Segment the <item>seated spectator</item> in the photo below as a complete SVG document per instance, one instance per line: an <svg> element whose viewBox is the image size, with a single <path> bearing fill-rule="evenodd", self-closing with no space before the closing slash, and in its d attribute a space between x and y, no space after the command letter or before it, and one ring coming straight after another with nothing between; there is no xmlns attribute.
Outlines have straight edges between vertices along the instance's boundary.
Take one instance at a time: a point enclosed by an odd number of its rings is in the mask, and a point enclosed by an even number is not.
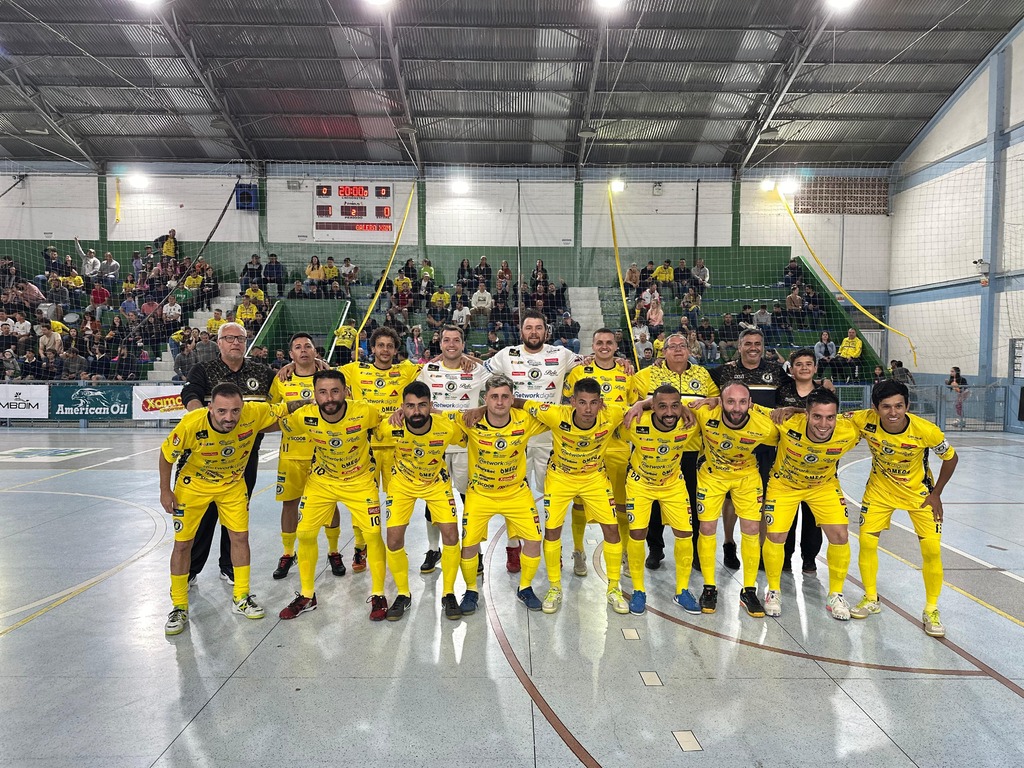
<svg viewBox="0 0 1024 768"><path fill-rule="evenodd" d="M336 281L340 281L340 270L335 264L333 256L329 256L323 268L324 280L321 288L324 289L331 283Z"/></svg>
<svg viewBox="0 0 1024 768"><path fill-rule="evenodd" d="M692 272L692 280L691 284L698 295L703 296L706 289L710 284L710 272L703 259L697 257Z"/></svg>
<svg viewBox="0 0 1024 768"><path fill-rule="evenodd" d="M662 331L664 327L664 314L661 299L652 302L651 307L647 310L646 317L646 321L649 333L649 338L658 336Z"/></svg>
<svg viewBox="0 0 1024 768"><path fill-rule="evenodd" d="M531 271L530 286L534 288L541 283L547 283L549 280L548 273L545 267L543 260L538 259L532 272Z"/></svg>
<svg viewBox="0 0 1024 768"><path fill-rule="evenodd" d="M404 290L408 291L411 296L412 288L412 280L401 272L400 271L394 280L394 290L396 295Z"/></svg>
<svg viewBox="0 0 1024 768"><path fill-rule="evenodd" d="M687 265L686 260L681 258L678 264L673 271L673 286L676 296L684 296L692 284L692 271Z"/></svg>
<svg viewBox="0 0 1024 768"><path fill-rule="evenodd" d="M495 280L505 280L510 286L513 279L513 275L508 261L503 259L495 275Z"/></svg>
<svg viewBox="0 0 1024 768"><path fill-rule="evenodd" d="M215 341L213 341L209 332L204 330L200 334L200 341L196 344L195 351L197 359L196 363L203 363L211 361L215 359L219 356L219 350Z"/></svg>
<svg viewBox="0 0 1024 768"><path fill-rule="evenodd" d="M803 270L796 256L792 256L784 271L782 284L788 287L799 286L803 280Z"/></svg>
<svg viewBox="0 0 1024 768"><path fill-rule="evenodd" d="M631 325L631 331L633 342L635 343L639 341L641 333L649 339L651 338L650 330L646 324L645 316L634 319Z"/></svg>
<svg viewBox="0 0 1024 768"><path fill-rule="evenodd" d="M22 376L21 364L16 353L10 349L3 349L3 380L10 381L20 379Z"/></svg>
<svg viewBox="0 0 1024 768"><path fill-rule="evenodd" d="M224 318L222 310L218 308L214 310L213 317L207 320L206 329L212 338L216 338L220 326L224 325L228 320Z"/></svg>
<svg viewBox="0 0 1024 768"><path fill-rule="evenodd" d="M347 296L345 291L338 280L333 280L325 293L325 298L329 300L340 301L345 300Z"/></svg>
<svg viewBox="0 0 1024 768"><path fill-rule="evenodd" d="M430 303L430 299L435 292L435 286L433 280L430 276L423 274L418 280L413 282L413 300L415 311L419 311L422 306L425 310Z"/></svg>
<svg viewBox="0 0 1024 768"><path fill-rule="evenodd" d="M880 383L887 380L888 377L885 371L881 365L875 365L873 372L872 386Z"/></svg>
<svg viewBox="0 0 1024 768"><path fill-rule="evenodd" d="M195 350L195 345L191 340L187 340L182 346L174 358L174 375L171 381L178 382L184 382L188 380L188 374L197 362Z"/></svg>
<svg viewBox="0 0 1024 768"><path fill-rule="evenodd" d="M511 344L516 337L516 333L517 325L514 318L513 312L505 298L500 296L496 299L494 308L491 313L490 320L490 327L497 332L506 345Z"/></svg>
<svg viewBox="0 0 1024 768"><path fill-rule="evenodd" d="M18 275L18 271L16 267L12 265L7 267L0 276L0 291L7 292L13 290L20 281Z"/></svg>
<svg viewBox="0 0 1024 768"><path fill-rule="evenodd" d="M410 335L405 340L406 345L407 359L411 362L418 365L425 363L428 359L429 350L422 337L422 329L417 324L411 327Z"/></svg>
<svg viewBox="0 0 1024 768"><path fill-rule="evenodd" d="M302 285L301 281L295 281L293 285L292 290L288 292L286 299L303 299L307 298Z"/></svg>
<svg viewBox="0 0 1024 768"><path fill-rule="evenodd" d="M856 329L849 327L847 336L840 345L834 360L836 367L837 377L848 382L857 377L859 373L859 365L864 345L857 335Z"/></svg>
<svg viewBox="0 0 1024 768"><path fill-rule="evenodd" d="M441 330L448 320L448 312L445 308L442 301L439 299L433 303L428 311L426 320L428 329L432 331L437 330Z"/></svg>
<svg viewBox="0 0 1024 768"><path fill-rule="evenodd" d="M87 359L89 346L88 337L80 333L77 328L69 328L67 337L64 340L64 348L65 352L69 351L72 347L76 349L83 360Z"/></svg>
<svg viewBox="0 0 1024 768"><path fill-rule="evenodd" d="M468 331L470 319L470 311L468 307L464 305L462 301L460 300L455 302L451 314L451 322L463 330L464 335Z"/></svg>
<svg viewBox="0 0 1024 768"><path fill-rule="evenodd" d="M463 259L458 268L456 278L456 284L473 285L477 283L475 272L468 259Z"/></svg>
<svg viewBox="0 0 1024 768"><path fill-rule="evenodd" d="M42 379L49 381L59 380L63 378L63 359L54 349L49 349L41 356L42 368Z"/></svg>
<svg viewBox="0 0 1024 768"><path fill-rule="evenodd" d="M770 334L770 327L772 323L772 317L771 313L768 309L766 304L761 304L759 310L753 314L753 319L755 326L760 329L767 340Z"/></svg>
<svg viewBox="0 0 1024 768"><path fill-rule="evenodd" d="M648 261L645 267L640 270L640 283L641 289L645 289L653 280L653 276L656 268L653 261Z"/></svg>
<svg viewBox="0 0 1024 768"><path fill-rule="evenodd" d="M492 269L485 256L481 256L478 264L474 269L474 275L477 282L483 282L487 291L490 292L492 284Z"/></svg>
<svg viewBox="0 0 1024 768"><path fill-rule="evenodd" d="M732 313L726 313L723 317L723 321L717 332L718 352L724 362L729 362L735 357L738 347L739 334L741 329L739 325L735 323Z"/></svg>
<svg viewBox="0 0 1024 768"><path fill-rule="evenodd" d="M445 309L450 308L451 296L443 286L439 286L430 297L430 301L431 305L436 305L439 301Z"/></svg>
<svg viewBox="0 0 1024 768"><path fill-rule="evenodd" d="M341 281L345 290L346 296L351 297L350 287L359 283L359 267L351 262L351 257L346 257L340 269Z"/></svg>
<svg viewBox="0 0 1024 768"><path fill-rule="evenodd" d="M200 288L200 306L204 306L208 310L212 309L212 299L219 297L219 285L212 267L208 267L205 272Z"/></svg>
<svg viewBox="0 0 1024 768"><path fill-rule="evenodd" d="M681 301L681 311L686 317L691 328L696 328L701 314L701 304L702 300L700 295L695 289L691 287Z"/></svg>
<svg viewBox="0 0 1024 768"><path fill-rule="evenodd" d="M804 285L803 308L809 321L823 315L823 309L820 298L819 298L811 285Z"/></svg>
<svg viewBox="0 0 1024 768"><path fill-rule="evenodd" d="M744 304L738 318L738 324L741 330L754 329L757 327L752 311L752 305L748 304Z"/></svg>
<svg viewBox="0 0 1024 768"><path fill-rule="evenodd" d="M183 345L187 342L195 343L192 334L192 329L187 326L169 332L167 341L172 357L176 357L180 352Z"/></svg>
<svg viewBox="0 0 1024 768"><path fill-rule="evenodd" d="M266 309L266 294L260 287L254 284L250 284L248 288L243 291L243 295L248 297L254 305L261 309Z"/></svg>
<svg viewBox="0 0 1024 768"><path fill-rule="evenodd" d="M0 324L0 351L8 351L17 352L17 338L13 331L13 326L10 324Z"/></svg>
<svg viewBox="0 0 1024 768"><path fill-rule="evenodd" d="M639 339L636 341L634 346L637 354L641 359L647 359L653 362L653 344L649 341L646 333L641 333Z"/></svg>
<svg viewBox="0 0 1024 768"><path fill-rule="evenodd" d="M271 285L275 286L276 294L278 298L283 297L285 292L285 282L287 278L285 267L280 262L277 254L271 253L268 258L268 262L263 269L263 281L261 288L267 291Z"/></svg>
<svg viewBox="0 0 1024 768"><path fill-rule="evenodd" d="M483 359L489 359L506 346L506 345L501 339L497 331L493 328L488 331L487 344L487 349L483 356Z"/></svg>
<svg viewBox="0 0 1024 768"><path fill-rule="evenodd" d="M122 297L135 297L137 293L137 284L134 275L129 272L125 277L121 285L121 293Z"/></svg>
<svg viewBox="0 0 1024 768"><path fill-rule="evenodd" d="M279 349L275 351L275 357L270 366L273 370L278 371L290 362L285 356L284 350Z"/></svg>
<svg viewBox="0 0 1024 768"><path fill-rule="evenodd" d="M114 260L112 253L106 252L98 268L97 273L98 280L103 283L107 290L113 292L118 280L120 269L119 263Z"/></svg>
<svg viewBox="0 0 1024 768"><path fill-rule="evenodd" d="M645 285L643 292L641 294L638 306L645 311L648 310L652 303L655 299L662 300L659 292L656 281L650 280Z"/></svg>
<svg viewBox="0 0 1024 768"><path fill-rule="evenodd" d="M54 304L59 311L58 316L62 318L70 309L70 295L67 288L62 284L60 278L56 276L50 279L45 297L47 302Z"/></svg>
<svg viewBox="0 0 1024 768"><path fill-rule="evenodd" d="M891 364L891 376L894 380L910 386L915 385L916 383L912 374L905 366L902 360L893 360Z"/></svg>
<svg viewBox="0 0 1024 768"><path fill-rule="evenodd" d="M402 344L402 351L404 354L404 339L409 335L409 327L407 318L397 306L393 306L385 315L384 326L392 329L397 333Z"/></svg>
<svg viewBox="0 0 1024 768"><path fill-rule="evenodd" d="M21 380L45 380L45 375L42 361L37 358L35 352L30 349L25 352L24 360L21 363Z"/></svg>
<svg viewBox="0 0 1024 768"><path fill-rule="evenodd" d="M471 297L470 311L472 320L477 327L486 327L489 323L491 311L493 307L493 299L491 294L487 289L485 282L482 279L478 284L477 289Z"/></svg>
<svg viewBox="0 0 1024 768"><path fill-rule="evenodd" d="M88 374L92 380L104 380L109 379L112 364L104 344L95 344L90 354Z"/></svg>
<svg viewBox="0 0 1024 768"><path fill-rule="evenodd" d="M163 344L167 336L163 323L158 314L154 312L148 315L141 325L139 332L139 336L143 347L147 350L152 358L158 357Z"/></svg>
<svg viewBox="0 0 1024 768"><path fill-rule="evenodd" d="M72 346L64 353L63 360L63 370L61 378L68 380L77 381L88 375L88 362L80 353L76 347Z"/></svg>
<svg viewBox="0 0 1024 768"><path fill-rule="evenodd" d="M398 270L398 274L408 278L412 282L418 279L419 273L414 261L412 258L408 258Z"/></svg>
<svg viewBox="0 0 1024 768"><path fill-rule="evenodd" d="M666 340L666 335L663 329L658 335L653 338L651 342L653 347L653 355L656 360L664 357L664 348Z"/></svg>
<svg viewBox="0 0 1024 768"><path fill-rule="evenodd" d="M563 312L562 317L562 321L555 327L553 335L555 339L553 344L570 349L575 353L579 355L580 349L580 342L579 337L580 327L579 323L572 319L570 312Z"/></svg>
<svg viewBox="0 0 1024 768"><path fill-rule="evenodd" d="M392 309L400 312L404 320L408 325L410 312L412 305L412 294L410 288L403 284L402 288L398 290L394 298Z"/></svg>
<svg viewBox="0 0 1024 768"><path fill-rule="evenodd" d="M793 285L789 294L786 298L786 314L791 324L797 327L802 327L804 319L804 314L803 299L800 294L798 285Z"/></svg>
<svg viewBox="0 0 1024 768"><path fill-rule="evenodd" d="M564 279L560 277L557 286L553 283L549 284L545 303L550 306L553 312L559 314L570 309L566 297L568 287Z"/></svg>
<svg viewBox="0 0 1024 768"><path fill-rule="evenodd" d="M794 345L794 338L792 330L792 325L787 314L783 311L781 306L778 302L774 302L771 317L772 322L771 326L776 339L776 343L781 343L785 336L786 343L792 346Z"/></svg>
<svg viewBox="0 0 1024 768"><path fill-rule="evenodd" d="M37 355L40 359L44 359L46 352L52 350L59 356L63 351L63 342L62 338L59 334L54 332L51 321L44 320L39 323L39 334Z"/></svg>
<svg viewBox="0 0 1024 768"><path fill-rule="evenodd" d="M122 317L126 319L132 313L138 314L140 309L134 295L127 295L119 306L119 311Z"/></svg>
<svg viewBox="0 0 1024 768"><path fill-rule="evenodd" d="M172 294L167 297L166 304L163 306L161 314L166 330L171 333L177 330L180 326L182 315L182 306L177 300L176 295Z"/></svg>
<svg viewBox="0 0 1024 768"><path fill-rule="evenodd" d="M627 358L627 359L631 356L632 344L627 341L621 330L617 329L615 330L616 352L616 357Z"/></svg>
<svg viewBox="0 0 1024 768"><path fill-rule="evenodd" d="M45 296L36 285L30 282L23 281L18 283L15 290L20 300L32 310L41 303L45 302Z"/></svg>
<svg viewBox="0 0 1024 768"><path fill-rule="evenodd" d="M819 340L814 347L816 366L819 373L823 378L827 377L830 370L834 365L834 360L837 351L835 343L831 341L829 331L822 331L820 335Z"/></svg>
<svg viewBox="0 0 1024 768"><path fill-rule="evenodd" d="M256 320L258 309L247 295L243 297L242 303L236 307L236 319L248 330L256 330Z"/></svg>
<svg viewBox="0 0 1024 768"><path fill-rule="evenodd" d="M110 375L110 379L116 381L133 381L138 379L138 363L135 357L131 353L127 346L123 345L118 348L117 356L111 360Z"/></svg>
<svg viewBox="0 0 1024 768"><path fill-rule="evenodd" d="M154 239L153 246L156 253L166 257L175 259L180 258L181 252L175 229L170 229L166 235L162 235Z"/></svg>
<svg viewBox="0 0 1024 768"><path fill-rule="evenodd" d="M497 277L495 291L492 295L495 301L500 297L504 299L507 302L511 300L511 290L509 281L502 277Z"/></svg>
<svg viewBox="0 0 1024 768"><path fill-rule="evenodd" d="M303 283L305 289L308 293L312 286L320 287L325 279L323 268L318 257L314 255L310 258L310 262L305 269L306 278Z"/></svg>
<svg viewBox="0 0 1024 768"><path fill-rule="evenodd" d="M674 270L669 259L665 259L661 265L657 266L652 275L653 280L657 282L659 287L659 292L670 295L673 289L674 275Z"/></svg>
<svg viewBox="0 0 1024 768"><path fill-rule="evenodd" d="M703 345L705 349L705 360L708 362L715 362L719 357L719 347L717 341L717 335L715 330L710 324L709 318L703 317L696 330L696 337Z"/></svg>
<svg viewBox="0 0 1024 768"><path fill-rule="evenodd" d="M700 364L709 360L709 356L707 348L699 339L695 331L690 331L687 337L688 344L690 351L690 360L695 363Z"/></svg>

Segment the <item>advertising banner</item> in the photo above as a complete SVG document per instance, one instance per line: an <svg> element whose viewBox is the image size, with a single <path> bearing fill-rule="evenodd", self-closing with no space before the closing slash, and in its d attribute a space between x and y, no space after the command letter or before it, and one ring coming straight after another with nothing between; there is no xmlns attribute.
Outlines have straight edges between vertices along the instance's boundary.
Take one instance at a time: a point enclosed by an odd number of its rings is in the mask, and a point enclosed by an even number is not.
<svg viewBox="0 0 1024 768"><path fill-rule="evenodd" d="M128 385L107 385L97 384L62 384L51 386L49 394L50 419L67 421L85 419L90 421L107 420L126 420L131 418L132 408L132 387Z"/></svg>
<svg viewBox="0 0 1024 768"><path fill-rule="evenodd" d="M7 419L47 419L49 411L49 394L47 385L19 384L0 384L0 418Z"/></svg>
<svg viewBox="0 0 1024 768"><path fill-rule="evenodd" d="M133 387L132 410L132 419L137 420L159 420L182 419L187 412L183 406L180 395L182 389L180 384L168 384L166 385L141 385Z"/></svg>

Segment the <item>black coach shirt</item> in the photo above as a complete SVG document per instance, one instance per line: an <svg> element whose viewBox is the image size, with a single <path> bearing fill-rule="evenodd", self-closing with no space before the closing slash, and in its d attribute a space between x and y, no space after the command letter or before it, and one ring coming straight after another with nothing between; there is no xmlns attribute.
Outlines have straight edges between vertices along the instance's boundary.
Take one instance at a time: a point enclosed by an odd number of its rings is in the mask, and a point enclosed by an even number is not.
<svg viewBox="0 0 1024 768"><path fill-rule="evenodd" d="M762 360L756 368L750 369L744 367L736 360L726 363L710 371L712 378L717 386L721 389L730 382L737 381L744 383L750 389L753 402L764 407L771 408L776 408L776 389L789 378L782 366L778 362Z"/></svg>
<svg viewBox="0 0 1024 768"><path fill-rule="evenodd" d="M275 374L268 365L245 358L242 367L237 371L233 371L218 357L214 360L196 364L189 372L188 379L182 390L182 401L185 406L192 400L199 400L205 405L209 403L213 388L218 384L224 382L232 382L242 390L243 400L265 401L269 399L271 383Z"/></svg>

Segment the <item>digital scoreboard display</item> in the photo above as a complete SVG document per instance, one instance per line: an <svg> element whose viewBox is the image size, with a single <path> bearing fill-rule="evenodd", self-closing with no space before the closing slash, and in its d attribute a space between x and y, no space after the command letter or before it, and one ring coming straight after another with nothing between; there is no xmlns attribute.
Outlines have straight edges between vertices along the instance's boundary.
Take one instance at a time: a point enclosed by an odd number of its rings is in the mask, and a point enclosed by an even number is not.
<svg viewBox="0 0 1024 768"><path fill-rule="evenodd" d="M312 209L313 215L313 237L314 241L339 242L364 242L393 243L395 226L393 219L394 185L389 183L355 181L320 180L315 185ZM373 200L374 206L368 205L368 200Z"/></svg>

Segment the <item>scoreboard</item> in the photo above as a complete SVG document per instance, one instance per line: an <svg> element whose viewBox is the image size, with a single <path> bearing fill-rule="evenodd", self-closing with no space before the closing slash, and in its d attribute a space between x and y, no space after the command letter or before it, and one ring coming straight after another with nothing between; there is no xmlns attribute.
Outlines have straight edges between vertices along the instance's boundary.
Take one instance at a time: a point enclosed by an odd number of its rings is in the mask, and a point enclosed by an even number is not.
<svg viewBox="0 0 1024 768"><path fill-rule="evenodd" d="M393 243L395 235L394 212L394 185L390 182L382 183L318 180L314 186L313 207L313 241L356 243Z"/></svg>

